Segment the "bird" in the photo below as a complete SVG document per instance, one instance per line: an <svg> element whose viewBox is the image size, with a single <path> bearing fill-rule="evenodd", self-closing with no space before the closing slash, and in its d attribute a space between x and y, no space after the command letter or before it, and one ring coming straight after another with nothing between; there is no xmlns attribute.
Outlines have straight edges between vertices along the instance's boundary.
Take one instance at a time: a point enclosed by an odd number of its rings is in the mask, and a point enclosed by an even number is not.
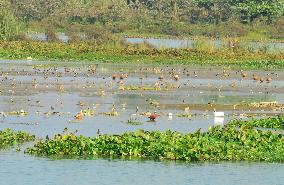
<svg viewBox="0 0 284 185"><path fill-rule="evenodd" d="M75 117L77 120L81 120L83 118L84 114L82 110L77 114L76 113Z"/></svg>
<svg viewBox="0 0 284 185"><path fill-rule="evenodd" d="M121 73L119 77L120 77L120 78L122 81L125 77L123 73Z"/></svg>
<svg viewBox="0 0 284 185"><path fill-rule="evenodd" d="M173 75L174 80L177 81L179 80L179 75L175 74L176 75Z"/></svg>
<svg viewBox="0 0 284 185"><path fill-rule="evenodd" d="M151 120L149 121L155 121L156 119L157 118L161 116L155 112L152 114L151 113L149 117L147 117Z"/></svg>
<svg viewBox="0 0 284 185"><path fill-rule="evenodd" d="M259 79L261 84L262 83L264 82L264 78L260 77L262 78Z"/></svg>
<svg viewBox="0 0 284 185"><path fill-rule="evenodd" d="M271 77L268 77L266 80L267 83L270 83L272 79Z"/></svg>
<svg viewBox="0 0 284 185"><path fill-rule="evenodd" d="M260 78L258 75L253 74L253 80L257 81L261 79Z"/></svg>
<svg viewBox="0 0 284 185"><path fill-rule="evenodd" d="M247 75L245 72L241 71L241 74L244 79Z"/></svg>
<svg viewBox="0 0 284 185"><path fill-rule="evenodd" d="M115 80L117 76L116 74L113 74L112 77L113 80Z"/></svg>

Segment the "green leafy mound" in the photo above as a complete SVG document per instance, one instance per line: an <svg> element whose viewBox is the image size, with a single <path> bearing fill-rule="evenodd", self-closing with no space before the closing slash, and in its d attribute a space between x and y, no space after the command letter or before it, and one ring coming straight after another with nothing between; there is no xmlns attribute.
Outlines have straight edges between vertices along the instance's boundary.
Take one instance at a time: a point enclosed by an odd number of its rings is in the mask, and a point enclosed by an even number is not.
<svg viewBox="0 0 284 185"><path fill-rule="evenodd" d="M11 130L12 129L7 129L3 131L0 131L0 149L8 147L13 145L22 143L35 140L35 136L33 135L31 135L25 132L21 131L16 132Z"/></svg>
<svg viewBox="0 0 284 185"><path fill-rule="evenodd" d="M250 161L263 161L284 162L284 138L282 134L265 131L257 130L250 127L242 127L238 129L229 126L224 128L218 127L209 128L208 132L202 132L199 130L194 133L182 134L178 132L170 132L172 131L161 132L155 131L151 132L140 130L141 131L127 133L120 135L104 135L94 138L90 138L82 136L76 136L72 133L68 133L64 135L57 135L52 139L43 140L38 142L32 147L27 149L26 153L42 156L54 157L81 156L79 157L90 156L119 157L152 158L153 159L165 159L191 161L229 161L227 160L239 161L243 160Z"/></svg>
<svg viewBox="0 0 284 185"><path fill-rule="evenodd" d="M237 126L239 127L243 126L256 127L273 128L284 128L284 116L276 116L278 117L274 117L259 119L253 119L245 121L239 120L233 120L229 122L229 125L233 126Z"/></svg>

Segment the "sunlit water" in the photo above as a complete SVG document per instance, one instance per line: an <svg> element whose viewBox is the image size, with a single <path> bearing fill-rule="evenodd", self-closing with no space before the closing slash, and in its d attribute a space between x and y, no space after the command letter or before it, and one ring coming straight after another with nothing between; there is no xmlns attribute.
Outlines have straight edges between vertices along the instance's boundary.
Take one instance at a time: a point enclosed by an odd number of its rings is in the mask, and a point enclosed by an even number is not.
<svg viewBox="0 0 284 185"><path fill-rule="evenodd" d="M175 69L180 75L180 82L173 81L168 72L173 70L171 66L115 65L107 64L97 65L97 70L95 74L88 73L93 63L61 63L56 65L51 62L17 61L1 61L0 65L1 73L1 81L0 112L18 111L23 110L30 114L26 116L10 115L6 117L0 117L0 129L11 128L15 130L24 130L43 138L47 135L51 135L62 132L66 126L70 131L78 130L78 134L89 136L96 136L98 128L102 134L117 134L129 131L135 131L139 129L164 131L168 129L185 133L194 131L200 128L205 131L210 126L217 124L225 124L228 120L232 119L234 114L241 113L233 110L224 110L226 118L216 119L213 115L213 110L194 109L190 112L197 115L190 118L180 118L175 115L183 112L183 108L176 105L197 104L205 105L211 102L222 104L231 104L243 102L276 101L284 104L284 96L283 71L276 71L277 76L273 76L273 82L260 84L249 78L242 80L235 71L231 71L232 75L227 80L216 75L223 71L215 68L208 71L199 68L193 69L189 67L176 67ZM282 184L284 179L283 172L284 164L252 163L199 163L189 164L183 163L128 160L109 160L105 159L83 160L70 159L66 160L54 160L43 158L39 158L11 151L0 151L0 176L2 184L66 184L70 185L85 184L222 184L247 184L251 185ZM119 74L121 69L130 76L125 80L125 85L137 85L152 86L156 83L161 72L156 71L162 68L165 77L165 81L181 87L166 91L121 91L117 82L110 79L113 73ZM135 112L138 105L139 112L156 111L162 115L156 122L148 122L147 116L138 117L142 124L136 126L125 123ZM95 110L95 115L90 117L86 116L80 121L74 121L74 116L81 110L88 108ZM111 117L101 114L111 110L113 103L120 116ZM248 71L248 76L256 73L263 76L275 74L267 71ZM149 104L150 99L159 102L160 106L156 107ZM51 106L56 114L52 115L45 115L44 113L51 111ZM68 68L71 72L64 73L64 67ZM168 117L167 113L173 113L173 118ZM236 84L238 88L231 87L232 82ZM105 96L99 95L103 89ZM58 90L60 86L64 87L63 91ZM32 85L36 78L36 87ZM208 82L212 87L208 89ZM111 82L113 87L108 87ZM78 103L83 102L83 107ZM185 75L182 71L187 71Z"/></svg>

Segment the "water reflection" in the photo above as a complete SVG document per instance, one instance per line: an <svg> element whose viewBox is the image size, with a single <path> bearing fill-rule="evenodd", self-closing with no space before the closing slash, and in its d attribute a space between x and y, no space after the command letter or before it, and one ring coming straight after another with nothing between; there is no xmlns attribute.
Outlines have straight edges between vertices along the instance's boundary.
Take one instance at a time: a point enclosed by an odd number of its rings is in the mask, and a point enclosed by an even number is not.
<svg viewBox="0 0 284 185"><path fill-rule="evenodd" d="M224 124L225 118L223 117L214 117L214 125L218 125L223 126Z"/></svg>

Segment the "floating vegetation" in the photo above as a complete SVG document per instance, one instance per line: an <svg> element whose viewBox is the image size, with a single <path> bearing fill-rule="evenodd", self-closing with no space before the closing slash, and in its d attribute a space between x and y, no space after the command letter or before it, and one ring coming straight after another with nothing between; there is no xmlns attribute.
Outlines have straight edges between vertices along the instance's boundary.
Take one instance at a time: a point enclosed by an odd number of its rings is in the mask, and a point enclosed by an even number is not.
<svg viewBox="0 0 284 185"><path fill-rule="evenodd" d="M42 140L38 142L32 147L27 149L26 153L49 157L54 156L59 156L63 157L72 156L89 156L128 157L179 160L192 161L257 161L284 162L284 138L282 134L265 131L257 130L250 127L242 127L239 129L232 127L211 127L208 131L203 133L199 129L194 133L180 134L182 133L169 131L164 132L154 131L152 132L140 130L136 132L125 133L121 135L102 135L94 138L90 138L82 136L77 136L71 133L64 135L55 135L53 139Z"/></svg>
<svg viewBox="0 0 284 185"><path fill-rule="evenodd" d="M27 116L29 113L23 110L19 110L21 111L13 111L5 113L8 115L14 115Z"/></svg>
<svg viewBox="0 0 284 185"><path fill-rule="evenodd" d="M110 111L112 112L104 112L103 114L107 116L118 116L119 115L118 112L114 111Z"/></svg>
<svg viewBox="0 0 284 185"><path fill-rule="evenodd" d="M256 127L273 128L284 128L284 116L276 116L278 117L274 117L259 119L243 120L233 120L228 123L229 125L234 126L242 127L243 126Z"/></svg>
<svg viewBox="0 0 284 185"><path fill-rule="evenodd" d="M86 110L82 110L83 114L86 116L94 116L95 112L94 110L90 109L84 109Z"/></svg>
<svg viewBox="0 0 284 185"><path fill-rule="evenodd" d="M187 114L183 113L181 114L176 114L177 118L178 117L191 118L192 116L192 114Z"/></svg>
<svg viewBox="0 0 284 185"><path fill-rule="evenodd" d="M133 91L139 90L146 91L154 91L161 90L160 88L148 86L140 86L131 85L127 86L122 86L118 89L122 90Z"/></svg>
<svg viewBox="0 0 284 185"><path fill-rule="evenodd" d="M129 119L129 121L128 119L126 123L129 125L142 125L143 124L140 120L136 119Z"/></svg>
<svg viewBox="0 0 284 185"><path fill-rule="evenodd" d="M33 135L31 135L25 132L20 131L18 132L12 131L11 129L7 129L3 131L0 131L0 149L5 148L9 146L26 142L35 140L35 136Z"/></svg>
<svg viewBox="0 0 284 185"><path fill-rule="evenodd" d="M275 101L271 102L263 102L255 103L257 102L251 103L249 105L250 107L261 108L268 108L279 109L283 108L283 105L282 105Z"/></svg>

